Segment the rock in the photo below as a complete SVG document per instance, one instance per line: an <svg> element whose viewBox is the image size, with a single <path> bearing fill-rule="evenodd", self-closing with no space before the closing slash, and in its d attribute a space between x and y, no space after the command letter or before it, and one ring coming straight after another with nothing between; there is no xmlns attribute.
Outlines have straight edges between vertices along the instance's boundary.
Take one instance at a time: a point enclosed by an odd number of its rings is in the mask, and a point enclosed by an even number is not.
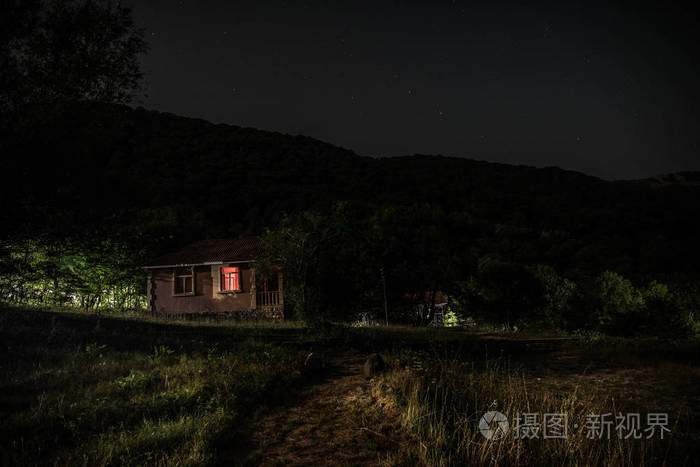
<svg viewBox="0 0 700 467"><path fill-rule="evenodd" d="M363 371L364 376L367 378L374 376L380 372L384 370L385 364L383 359L380 354L375 353L370 355L364 364Z"/></svg>
<svg viewBox="0 0 700 467"><path fill-rule="evenodd" d="M314 352L309 353L304 362L303 371L308 374L316 373L321 369L322 365L320 357Z"/></svg>

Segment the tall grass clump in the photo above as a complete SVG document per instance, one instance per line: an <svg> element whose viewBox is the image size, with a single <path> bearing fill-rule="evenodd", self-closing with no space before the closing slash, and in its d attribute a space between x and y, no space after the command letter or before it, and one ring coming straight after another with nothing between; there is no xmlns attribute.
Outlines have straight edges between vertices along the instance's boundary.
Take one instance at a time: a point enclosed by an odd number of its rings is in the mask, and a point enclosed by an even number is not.
<svg viewBox="0 0 700 467"><path fill-rule="evenodd" d="M589 414L611 414L639 412L638 408L619 405L614 398L600 393L594 387L577 385L569 388L554 385L539 378L529 378L524 370L511 367L506 361L499 359L476 363L453 358L438 358L427 360L408 359L399 357L391 372L385 375L382 382L389 387L400 410L403 424L418 440L409 447L425 464L434 466L467 465L501 466L506 465L611 465L632 466L688 463L689 459L674 442L674 435L680 428L674 414L669 414L669 432L661 440L658 431L652 439L638 439L619 437L613 424L609 438L605 433L601 438L588 438L587 418ZM538 438L515 437L514 425L517 415L536 413L541 428L543 414L566 414L568 430L566 438L544 439L540 427ZM499 440L488 440L479 432L479 422L484 413L493 410L505 414L511 424L508 433ZM641 413L642 429L645 428L646 413Z"/></svg>

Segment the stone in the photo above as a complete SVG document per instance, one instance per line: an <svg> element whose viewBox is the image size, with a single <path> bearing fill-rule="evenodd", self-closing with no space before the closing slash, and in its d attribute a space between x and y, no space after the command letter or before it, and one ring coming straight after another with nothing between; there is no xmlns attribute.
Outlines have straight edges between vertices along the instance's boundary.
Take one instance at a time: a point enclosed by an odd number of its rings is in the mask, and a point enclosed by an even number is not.
<svg viewBox="0 0 700 467"><path fill-rule="evenodd" d="M380 354L375 353L370 355L364 364L363 369L363 373L366 378L370 378L375 375L384 370L385 364L383 359Z"/></svg>

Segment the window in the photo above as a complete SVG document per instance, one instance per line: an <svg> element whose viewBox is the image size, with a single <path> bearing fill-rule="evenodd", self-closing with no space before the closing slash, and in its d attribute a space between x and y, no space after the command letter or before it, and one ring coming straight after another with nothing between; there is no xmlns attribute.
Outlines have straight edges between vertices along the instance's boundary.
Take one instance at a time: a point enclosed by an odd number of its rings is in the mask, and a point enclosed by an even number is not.
<svg viewBox="0 0 700 467"><path fill-rule="evenodd" d="M221 268L221 291L240 291L240 276L238 267L230 267L228 268Z"/></svg>
<svg viewBox="0 0 700 467"><path fill-rule="evenodd" d="M194 295L194 275L192 269L176 271L174 277L174 295Z"/></svg>

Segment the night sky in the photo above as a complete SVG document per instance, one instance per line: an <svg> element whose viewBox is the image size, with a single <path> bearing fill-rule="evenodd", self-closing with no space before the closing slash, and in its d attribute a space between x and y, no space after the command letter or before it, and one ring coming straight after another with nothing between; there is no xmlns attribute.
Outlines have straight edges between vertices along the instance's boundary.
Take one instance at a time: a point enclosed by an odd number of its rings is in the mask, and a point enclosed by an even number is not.
<svg viewBox="0 0 700 467"><path fill-rule="evenodd" d="M636 178L683 170L700 170L700 62L699 58L700 28L698 11L660 1L654 4L564 3L434 1L426 2L240 1L131 1L136 19L145 30L152 51L142 60L147 77L146 95L138 102L148 108L224 123L309 136L371 156L438 154L517 164L563 167L609 179Z"/></svg>

